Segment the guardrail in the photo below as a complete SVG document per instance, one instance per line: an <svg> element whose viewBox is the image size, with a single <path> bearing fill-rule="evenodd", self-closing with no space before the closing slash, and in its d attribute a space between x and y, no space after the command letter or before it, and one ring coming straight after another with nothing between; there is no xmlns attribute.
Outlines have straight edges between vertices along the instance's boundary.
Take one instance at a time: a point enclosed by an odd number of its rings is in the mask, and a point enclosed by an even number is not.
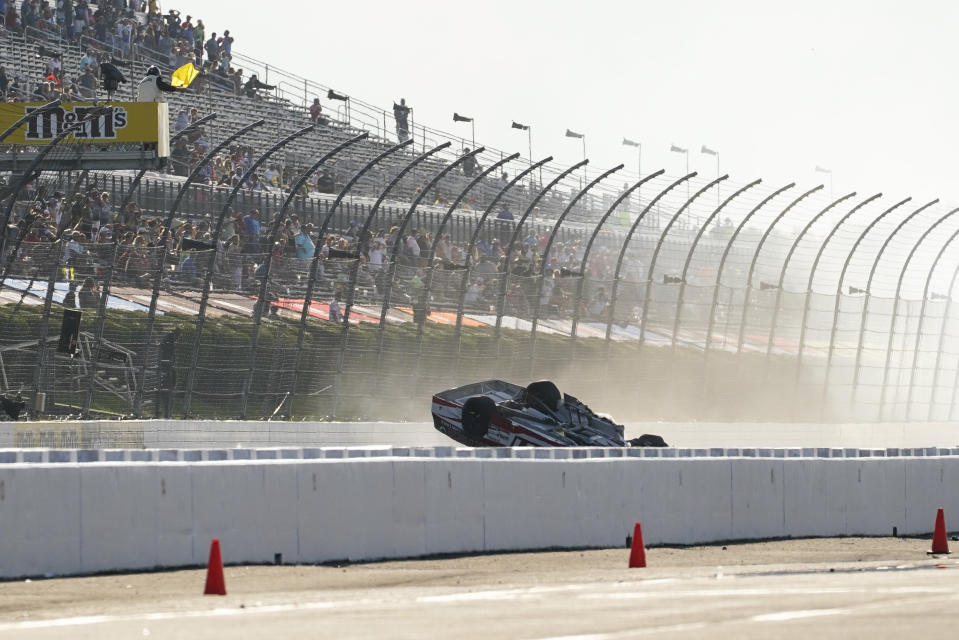
<svg viewBox="0 0 959 640"><path fill-rule="evenodd" d="M646 544L657 545L789 537L867 535L915 535L929 533L938 507L959 514L959 457L841 458L591 458L575 459L388 457L238 460L218 462L106 462L90 464L0 464L1 577L45 576L203 565L212 538L220 539L226 563L308 563L416 557L433 554L624 546L635 522L642 522Z"/></svg>
<svg viewBox="0 0 959 640"><path fill-rule="evenodd" d="M852 459L937 458L959 456L959 447L874 448L870 449L817 447L765 448L748 447L742 448L604 448L600 447L556 448L473 448L444 446L422 447L371 446L357 447L306 447L159 449L56 449L31 448L0 449L0 464L75 464L115 462L148 463L215 462L278 460L344 460L378 458L558 460L629 459L704 459L727 458L773 459Z"/></svg>

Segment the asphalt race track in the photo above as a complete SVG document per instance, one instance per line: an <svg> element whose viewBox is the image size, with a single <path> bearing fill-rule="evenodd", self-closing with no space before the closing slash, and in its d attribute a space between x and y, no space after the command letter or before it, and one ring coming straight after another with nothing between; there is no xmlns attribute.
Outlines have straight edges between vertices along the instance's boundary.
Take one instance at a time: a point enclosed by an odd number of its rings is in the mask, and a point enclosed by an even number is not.
<svg viewBox="0 0 959 640"><path fill-rule="evenodd" d="M499 638L591 640L650 637L687 638L954 638L959 600L959 562L927 558L928 540L892 538L848 538L777 541L704 547L649 549L647 569L626 569L628 549L492 555L346 565L227 567L227 597L201 596L205 572L196 570L0 583L0 638L373 638ZM229 562L229 540L224 540L224 555Z"/></svg>

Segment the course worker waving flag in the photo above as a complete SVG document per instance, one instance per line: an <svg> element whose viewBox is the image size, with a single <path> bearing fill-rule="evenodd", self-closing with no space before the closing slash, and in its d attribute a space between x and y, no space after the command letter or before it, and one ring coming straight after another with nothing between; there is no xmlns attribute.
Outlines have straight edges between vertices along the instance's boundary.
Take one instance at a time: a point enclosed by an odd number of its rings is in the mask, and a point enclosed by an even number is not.
<svg viewBox="0 0 959 640"><path fill-rule="evenodd" d="M196 68L193 63L188 63L174 71L171 75L171 80L170 84L175 87L189 87L190 83L201 73Z"/></svg>

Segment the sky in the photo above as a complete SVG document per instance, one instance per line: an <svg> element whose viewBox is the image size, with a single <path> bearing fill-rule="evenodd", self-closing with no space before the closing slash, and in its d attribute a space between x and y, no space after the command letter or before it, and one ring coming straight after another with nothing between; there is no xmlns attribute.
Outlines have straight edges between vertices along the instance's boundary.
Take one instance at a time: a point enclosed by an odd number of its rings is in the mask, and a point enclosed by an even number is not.
<svg viewBox="0 0 959 640"><path fill-rule="evenodd" d="M959 148L959 92L954 73L959 45L959 3L943 1L811 0L787 3L765 0L511 1L493 0L465 5L425 0L312 3L292 0L211 2L198 0L163 1L164 10L172 6L203 20L209 32L230 29L236 51L387 109L402 96L414 109L415 121L469 138L469 125L452 123L453 111L475 118L477 143L527 155L526 133L509 128L513 120L532 125L533 155L571 164L582 158L582 141L564 137L567 128L584 134L590 165L597 172L622 162L635 175L638 151L622 145L624 136L642 143L642 174L661 168L676 176L685 171L687 155L669 151L672 144L688 149L689 168L710 179L716 175L716 158L700 152L703 145L719 152L720 170L735 180L811 185L832 180L835 193L850 191L959 202L954 159Z"/></svg>

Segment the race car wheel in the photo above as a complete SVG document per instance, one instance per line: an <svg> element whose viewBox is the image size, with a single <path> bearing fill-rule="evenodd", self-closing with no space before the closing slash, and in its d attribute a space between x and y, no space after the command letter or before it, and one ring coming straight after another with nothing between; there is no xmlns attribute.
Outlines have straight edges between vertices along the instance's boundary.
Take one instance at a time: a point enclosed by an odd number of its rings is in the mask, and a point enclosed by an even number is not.
<svg viewBox="0 0 959 640"><path fill-rule="evenodd" d="M463 406L462 413L462 424L465 435L471 439L476 440L480 440L487 434L492 416L495 411L495 402L491 399L485 396L477 396L467 399Z"/></svg>
<svg viewBox="0 0 959 640"><path fill-rule="evenodd" d="M634 447L667 447L669 446L661 436L653 434L642 434L640 437L632 439L628 441L629 446Z"/></svg>
<svg viewBox="0 0 959 640"><path fill-rule="evenodd" d="M562 398L561 394L557 386L552 381L538 381L529 384L526 388L527 394L535 398L541 402L551 410L555 411L559 409Z"/></svg>

